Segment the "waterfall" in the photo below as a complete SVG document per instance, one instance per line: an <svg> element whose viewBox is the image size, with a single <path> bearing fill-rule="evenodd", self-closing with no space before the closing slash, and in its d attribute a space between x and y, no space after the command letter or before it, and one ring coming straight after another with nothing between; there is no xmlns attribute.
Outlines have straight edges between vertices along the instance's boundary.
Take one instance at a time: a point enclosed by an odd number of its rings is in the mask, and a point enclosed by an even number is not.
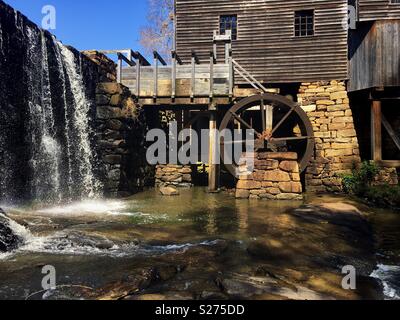
<svg viewBox="0 0 400 320"><path fill-rule="evenodd" d="M32 195L38 201L52 202L61 200L60 187L60 175L59 171L60 161L60 145L55 135L55 123L51 93L47 46L45 37L42 31L34 30L28 26L27 33L28 44L27 57L27 70L32 71L28 73L28 89L30 98L28 102L29 106L32 155L30 160L32 168ZM38 59L41 63L36 63Z"/></svg>
<svg viewBox="0 0 400 320"><path fill-rule="evenodd" d="M75 109L72 115L72 125L75 127L76 137L75 143L79 146L78 170L82 183L81 188L81 192L88 197L93 197L97 194L99 187L99 182L94 178L92 164L94 161L89 138L91 130L88 117L89 109L91 104L88 100L84 88L84 84L82 76L78 69L81 68L81 63L77 64L75 61L75 57L71 50L59 43L57 44L60 48L68 78L71 87L74 105Z"/></svg>
<svg viewBox="0 0 400 320"><path fill-rule="evenodd" d="M55 203L80 199L88 199L97 197L101 190L101 185L94 173L96 155L93 145L94 133L92 129L92 120L95 108L95 93L92 86L88 86L93 79L95 67L84 61L78 52L61 44L49 33L40 29L23 16L0 1L0 185L0 201L33 200L39 203Z"/></svg>

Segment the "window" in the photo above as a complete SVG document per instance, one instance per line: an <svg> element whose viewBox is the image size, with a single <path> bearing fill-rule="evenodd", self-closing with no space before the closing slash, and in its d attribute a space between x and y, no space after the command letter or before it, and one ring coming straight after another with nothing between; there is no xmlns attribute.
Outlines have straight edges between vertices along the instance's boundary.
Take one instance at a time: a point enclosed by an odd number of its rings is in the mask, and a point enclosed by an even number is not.
<svg viewBox="0 0 400 320"><path fill-rule="evenodd" d="M400 4L400 0L391 0L391 3L396 4Z"/></svg>
<svg viewBox="0 0 400 320"><path fill-rule="evenodd" d="M313 36L314 34L314 10L303 10L301 11L296 11L295 14L295 36L298 37L309 36Z"/></svg>
<svg viewBox="0 0 400 320"><path fill-rule="evenodd" d="M220 34L223 35L225 34L226 30L231 30L232 34L232 40L237 40L237 33L238 35L237 28L237 15L224 15L220 16Z"/></svg>

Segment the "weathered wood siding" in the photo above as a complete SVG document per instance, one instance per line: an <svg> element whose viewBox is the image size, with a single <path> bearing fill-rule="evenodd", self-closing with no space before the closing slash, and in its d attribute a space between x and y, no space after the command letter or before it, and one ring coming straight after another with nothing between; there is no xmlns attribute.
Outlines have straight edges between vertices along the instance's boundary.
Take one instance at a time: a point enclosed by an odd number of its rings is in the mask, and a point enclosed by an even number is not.
<svg viewBox="0 0 400 320"><path fill-rule="evenodd" d="M391 3L391 0L359 0L359 17L360 21L368 21L386 19L400 18L400 3Z"/></svg>
<svg viewBox="0 0 400 320"><path fill-rule="evenodd" d="M212 41L213 31L219 29L219 16L226 14L238 14L238 39L233 42L233 57L259 80L268 83L279 83L302 82L337 79L347 79L348 74L347 15L347 0L288 0L284 1L270 0L176 0L176 38L178 54L187 62L189 62L191 50L195 49L203 62L209 60L209 53L212 48ZM315 9L315 35L310 37L294 37L294 11L305 9Z"/></svg>
<svg viewBox="0 0 400 320"><path fill-rule="evenodd" d="M400 86L400 19L398 20L386 20L374 22L365 22L360 24L356 32L350 33L350 73L349 90L352 91L375 87L388 86Z"/></svg>

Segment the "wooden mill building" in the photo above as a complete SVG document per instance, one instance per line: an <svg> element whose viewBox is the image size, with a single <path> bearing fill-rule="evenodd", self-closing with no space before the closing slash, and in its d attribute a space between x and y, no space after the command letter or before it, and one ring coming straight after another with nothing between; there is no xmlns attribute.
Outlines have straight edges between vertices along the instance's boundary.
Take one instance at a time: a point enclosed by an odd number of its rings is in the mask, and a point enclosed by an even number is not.
<svg viewBox="0 0 400 320"><path fill-rule="evenodd" d="M201 114L209 118L209 126L222 128L253 127L266 148L274 151L296 151L299 155L299 161L305 187L309 190L335 190L341 186L338 174L346 172L362 160L374 160L383 166L383 179L397 183L396 167L400 167L400 0L394 0L191 0L175 0L175 45L170 66L155 52L153 65L137 53L128 52L128 58L120 56L119 80L130 87L142 105L175 110L182 127L194 124ZM211 170L210 184L215 188L216 184L215 171ZM128 61L129 66L122 68L122 60Z"/></svg>
<svg viewBox="0 0 400 320"><path fill-rule="evenodd" d="M211 46L210 40L215 30L222 34L227 30L232 30L232 49L234 59L262 83L266 86L281 88L281 94L290 94L296 98L298 88L304 84L335 80L345 81L356 130L362 158L375 160L386 166L400 166L400 6L399 0L344 0L290 1L262 0L256 1L234 0L176 0L176 49L184 59L190 59L191 50L195 50L202 59L207 59ZM341 116L339 108L332 108ZM340 151L331 153L340 155ZM240 80L234 83L242 84Z"/></svg>

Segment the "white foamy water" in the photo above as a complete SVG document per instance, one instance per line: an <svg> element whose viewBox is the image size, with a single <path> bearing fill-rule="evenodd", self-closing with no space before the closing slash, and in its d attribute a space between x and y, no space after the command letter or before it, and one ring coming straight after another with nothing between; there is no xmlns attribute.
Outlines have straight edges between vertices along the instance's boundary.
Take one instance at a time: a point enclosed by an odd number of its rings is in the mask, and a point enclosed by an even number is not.
<svg viewBox="0 0 400 320"><path fill-rule="evenodd" d="M95 215L130 215L126 211L127 207L126 203L117 200L113 201L99 200L87 200L85 201L77 202L66 205L53 207L39 210L35 211L40 214L51 215L65 215L72 216Z"/></svg>
<svg viewBox="0 0 400 320"><path fill-rule="evenodd" d="M26 243L34 239L34 237L30 231L28 229L9 218L1 213L0 212L0 216L6 219L8 223L9 228L13 231L14 234L22 239L23 243ZM0 253L0 260L7 258L12 255L16 252L7 252L5 253Z"/></svg>
<svg viewBox="0 0 400 320"><path fill-rule="evenodd" d="M93 175L93 170L92 166L93 160L93 155L90 143L90 135L91 129L89 125L89 117L90 103L85 93L82 75L78 72L74 54L71 50L59 43L61 53L67 73L66 75L68 78L71 85L75 107L75 111L72 116L78 140L74 142L80 146L80 160L78 164L79 173L83 181L83 193L90 198L94 198L98 195L98 191L101 187L100 183Z"/></svg>
<svg viewBox="0 0 400 320"><path fill-rule="evenodd" d="M380 264L377 268L371 275L371 277L375 278L381 281L383 285L384 289L384 294L387 300L400 300L400 282L399 284L400 276L400 266L392 266Z"/></svg>

